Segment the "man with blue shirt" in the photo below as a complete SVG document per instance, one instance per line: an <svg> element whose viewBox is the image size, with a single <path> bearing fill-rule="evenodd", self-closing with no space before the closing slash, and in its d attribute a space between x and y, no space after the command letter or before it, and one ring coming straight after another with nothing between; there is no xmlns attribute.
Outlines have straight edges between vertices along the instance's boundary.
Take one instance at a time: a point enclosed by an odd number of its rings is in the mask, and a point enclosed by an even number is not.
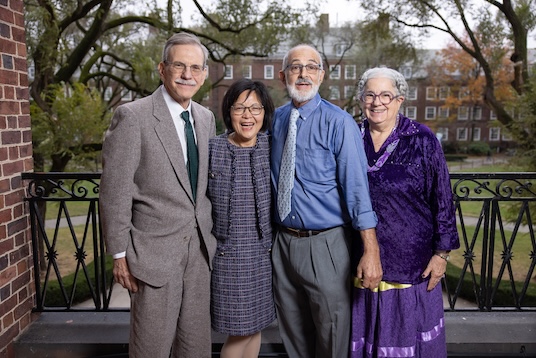
<svg viewBox="0 0 536 358"><path fill-rule="evenodd" d="M310 45L299 45L289 50L284 59L280 77L287 89L292 101L276 110L273 123L271 165L275 205L274 216L276 234L272 251L274 292L281 337L290 358L344 358L348 357L351 317L350 291L352 273L361 279L365 288L373 289L378 286L382 275L378 244L375 233L377 220L370 201L367 177L367 162L357 124L349 114L320 97L318 90L324 76L320 54ZM354 273L350 263L351 240L358 240L357 231L361 239L364 253Z"/></svg>

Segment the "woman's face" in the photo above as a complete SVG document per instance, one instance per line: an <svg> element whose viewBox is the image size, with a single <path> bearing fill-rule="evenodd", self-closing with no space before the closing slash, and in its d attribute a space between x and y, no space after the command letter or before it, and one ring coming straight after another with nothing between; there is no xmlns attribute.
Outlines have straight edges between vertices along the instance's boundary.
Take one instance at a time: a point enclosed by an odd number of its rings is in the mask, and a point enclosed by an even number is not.
<svg viewBox="0 0 536 358"><path fill-rule="evenodd" d="M256 143L256 137L263 125L265 112L262 104L255 92L247 90L241 93L234 104L231 108L231 122L234 132L233 141L240 146L254 146Z"/></svg>
<svg viewBox="0 0 536 358"><path fill-rule="evenodd" d="M371 78L366 83L361 101L362 107L369 122L373 125L390 125L395 122L401 106L404 100L402 96L397 96L397 91L393 84L392 80L385 78Z"/></svg>

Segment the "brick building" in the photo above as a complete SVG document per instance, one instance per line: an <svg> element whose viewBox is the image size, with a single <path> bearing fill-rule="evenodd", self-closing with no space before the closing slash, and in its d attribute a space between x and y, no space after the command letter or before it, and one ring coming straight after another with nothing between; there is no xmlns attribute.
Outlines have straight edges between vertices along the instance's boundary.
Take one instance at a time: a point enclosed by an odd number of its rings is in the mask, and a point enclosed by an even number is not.
<svg viewBox="0 0 536 358"><path fill-rule="evenodd" d="M26 51L23 6L23 0L0 0L0 47L1 51L0 64L0 329L0 357L13 357L12 341L33 321L31 311L34 306L34 290L31 240L28 210L23 199L25 188L21 179L21 172L33 171L31 125L29 110Z"/></svg>

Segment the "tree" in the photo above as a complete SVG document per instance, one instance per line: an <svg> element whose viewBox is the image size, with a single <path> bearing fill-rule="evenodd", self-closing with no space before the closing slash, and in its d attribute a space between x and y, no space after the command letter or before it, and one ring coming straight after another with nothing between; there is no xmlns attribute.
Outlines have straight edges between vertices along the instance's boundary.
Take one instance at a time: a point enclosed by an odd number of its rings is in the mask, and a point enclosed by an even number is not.
<svg viewBox="0 0 536 358"><path fill-rule="evenodd" d="M493 0L455 0L451 1L429 0L414 0L399 2L380 0L373 2L359 0L370 16L388 14L392 22L403 25L407 31L418 31L423 34L427 34L431 31L438 31L449 35L456 44L478 64L484 80L482 86L482 99L496 114L498 119L514 137L525 154L533 151L536 145L532 138L536 135L534 127L519 119L518 114L509 110L513 103L500 99L498 88L498 79L492 68L498 59L484 50L494 43L502 45L506 42L511 44L509 58L512 69L512 77L511 86L515 96L528 97L535 101L536 95L530 84L532 79L528 67L528 54L527 41L528 33L535 28L536 18L536 5L533 0L522 0L518 1L506 0L501 2ZM536 113L536 108L532 108L531 117Z"/></svg>
<svg viewBox="0 0 536 358"><path fill-rule="evenodd" d="M267 56L273 49L276 43L284 39L290 30L315 8L303 9L292 9L282 0L272 1L266 6L260 0L220 0L213 9L205 10L194 0L202 20L199 26L190 28L183 26L181 20L181 0L168 0L161 9L158 2L119 0L91 0L73 1L29 0L25 3L28 55L35 68L35 76L29 87L33 104L39 108L42 114L47 113L49 118L54 118L55 94L58 85L80 83L84 86L104 90L112 80L116 85L107 110L111 108L123 89L133 91L139 96L144 96L152 92L159 82L156 66L160 60L162 44L172 33L184 31L197 35L208 48L213 61L223 61L230 56ZM52 162L51 171L63 171L69 160L83 148L99 149L100 141L89 145L73 145L69 143L57 143L58 151L52 154L56 157ZM37 122L48 116L36 116Z"/></svg>

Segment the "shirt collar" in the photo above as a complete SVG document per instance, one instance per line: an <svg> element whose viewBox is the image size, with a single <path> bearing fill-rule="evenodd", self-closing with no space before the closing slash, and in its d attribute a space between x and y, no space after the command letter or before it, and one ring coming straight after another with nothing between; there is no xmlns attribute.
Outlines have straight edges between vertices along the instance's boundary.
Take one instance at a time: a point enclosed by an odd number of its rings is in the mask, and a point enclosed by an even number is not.
<svg viewBox="0 0 536 358"><path fill-rule="evenodd" d="M316 109L320 104L322 99L319 93L317 93L311 100L301 107L298 108L300 115L304 120L308 118ZM296 108L293 104L291 108Z"/></svg>
<svg viewBox="0 0 536 358"><path fill-rule="evenodd" d="M162 91L164 99L173 118L178 117L176 118L180 118L181 113L186 110L190 112L190 119L193 124L193 121L191 113L191 99L188 106L186 109L184 108L170 96L165 87L166 86L162 86Z"/></svg>

